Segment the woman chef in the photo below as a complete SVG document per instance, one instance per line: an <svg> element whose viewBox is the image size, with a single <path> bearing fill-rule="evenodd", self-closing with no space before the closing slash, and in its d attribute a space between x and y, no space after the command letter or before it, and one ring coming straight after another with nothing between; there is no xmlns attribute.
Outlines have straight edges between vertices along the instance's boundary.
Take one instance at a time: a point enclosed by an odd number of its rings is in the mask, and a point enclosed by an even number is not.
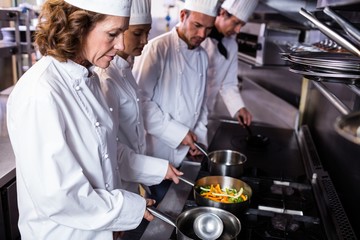
<svg viewBox="0 0 360 240"><path fill-rule="evenodd" d="M134 152L117 144L111 113L100 90L98 77L92 70L94 65L106 69L118 50L123 50L123 32L128 28L128 17L130 13L131 0L48 0L43 5L35 41L43 57L26 72L17 83L8 100L8 114L7 119L10 138L16 159L16 168L19 214L19 227L22 239L50 240L55 239L77 240L82 239L100 240L113 239L113 232L135 229L144 217L151 221L153 217L146 210L147 201L139 195L119 189L122 179L129 181L143 181L147 179L146 184L157 184L164 178L172 179L178 183L177 172L165 160L162 168L153 173L148 169L142 168L143 163L133 158Z"/></svg>
<svg viewBox="0 0 360 240"><path fill-rule="evenodd" d="M138 153L137 157L142 158L151 158L146 155L145 129L144 125L141 98L137 84L132 73L132 64L135 56L141 55L143 48L147 43L148 35L151 28L151 0L132 0L131 13L129 23L129 27L124 33L124 50L118 52L114 59L106 69L98 68L94 70L98 73L101 83L101 87L109 106L113 109L114 122L116 123L118 133L117 136L120 142L130 147L134 152ZM123 183L123 187L128 191L138 192L139 184L132 182ZM150 166L146 168L157 168L155 160L152 164L149 160Z"/></svg>

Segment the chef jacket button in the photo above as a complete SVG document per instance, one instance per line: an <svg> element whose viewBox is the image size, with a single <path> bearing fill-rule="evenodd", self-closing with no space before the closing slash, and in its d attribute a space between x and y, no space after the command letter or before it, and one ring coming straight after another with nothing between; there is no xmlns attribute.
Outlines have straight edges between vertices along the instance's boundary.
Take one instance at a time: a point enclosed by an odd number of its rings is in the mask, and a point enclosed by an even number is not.
<svg viewBox="0 0 360 240"><path fill-rule="evenodd" d="M117 165L115 169L118 170L119 170L119 167Z"/></svg>
<svg viewBox="0 0 360 240"><path fill-rule="evenodd" d="M100 125L99 121L98 123L97 121L95 124L96 127L99 127Z"/></svg>
<svg viewBox="0 0 360 240"><path fill-rule="evenodd" d="M140 125L140 121L138 121L137 124Z"/></svg>
<svg viewBox="0 0 360 240"><path fill-rule="evenodd" d="M106 183L105 186L107 188L109 188L109 184Z"/></svg>
<svg viewBox="0 0 360 240"><path fill-rule="evenodd" d="M120 138L116 137L116 141L119 141L119 139Z"/></svg>
<svg viewBox="0 0 360 240"><path fill-rule="evenodd" d="M139 98L137 98L136 101L139 102Z"/></svg>
<svg viewBox="0 0 360 240"><path fill-rule="evenodd" d="M75 88L76 91L79 91L81 89L80 86L77 85Z"/></svg>
<svg viewBox="0 0 360 240"><path fill-rule="evenodd" d="M109 107L111 108L109 108L110 112L113 112L113 108Z"/></svg>
<svg viewBox="0 0 360 240"><path fill-rule="evenodd" d="M105 159L108 159L109 157L108 153L107 155L106 153L104 156Z"/></svg>

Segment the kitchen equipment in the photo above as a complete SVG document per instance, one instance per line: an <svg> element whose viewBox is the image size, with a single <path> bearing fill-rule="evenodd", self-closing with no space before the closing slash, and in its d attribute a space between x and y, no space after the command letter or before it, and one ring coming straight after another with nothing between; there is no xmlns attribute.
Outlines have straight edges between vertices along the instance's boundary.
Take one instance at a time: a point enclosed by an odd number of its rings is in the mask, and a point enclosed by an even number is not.
<svg viewBox="0 0 360 240"><path fill-rule="evenodd" d="M360 112L354 112L345 115L339 116L336 120L334 126L335 126L335 130L343 137L348 140L359 145L360 145Z"/></svg>
<svg viewBox="0 0 360 240"><path fill-rule="evenodd" d="M334 125L336 132L346 139L356 144L360 144L360 112L350 112L350 108L348 107L328 89L324 84L315 81L314 85L326 99L327 98L333 105L342 115L336 118Z"/></svg>
<svg viewBox="0 0 360 240"><path fill-rule="evenodd" d="M194 143L197 148L208 158L208 162L207 162L210 174L213 175L227 176L235 178L239 178L242 176L243 172L244 163L247 161L247 157L243 154L239 152L231 150L218 150L213 152L207 153L207 151L197 143Z"/></svg>
<svg viewBox="0 0 360 240"><path fill-rule="evenodd" d="M180 180L192 186L193 186L193 193L195 201L199 206L207 206L214 207L226 210L232 213L237 216L247 209L250 203L251 198L252 194L252 189L248 184L241 180L235 178L224 176L207 176L199 179L194 183L182 177L179 177ZM200 195L201 190L200 187L215 185L218 184L223 188L233 188L239 191L243 187L243 193L249 197L246 201L237 203L225 203L213 201L209 199L204 197Z"/></svg>
<svg viewBox="0 0 360 240"><path fill-rule="evenodd" d="M290 71L296 73L303 75L311 80L333 82L355 84L360 80L360 58L351 54L347 53L318 52L317 52L301 52L283 53L281 54L283 59L291 62Z"/></svg>
<svg viewBox="0 0 360 240"><path fill-rule="evenodd" d="M193 226L194 231L196 235L197 236L201 239L215 239L219 238L223 231L223 224L222 220L218 216L213 213L204 213L195 218L195 220Z"/></svg>
<svg viewBox="0 0 360 240"><path fill-rule="evenodd" d="M356 44L358 46L360 46L360 31L349 22L339 15L329 7L325 7L322 11L333 19L340 25Z"/></svg>
<svg viewBox="0 0 360 240"><path fill-rule="evenodd" d="M199 239L196 235L193 227L194 223L198 217L208 213L213 214L220 218L223 224L223 230L221 234L218 239L236 239L241 230L241 225L240 221L236 216L229 212L222 209L211 207L198 207L183 211L175 220L165 214L154 208L148 208L149 211L155 216L168 223L176 228L176 233L177 239L183 239L187 240L194 239Z"/></svg>
<svg viewBox="0 0 360 240"><path fill-rule="evenodd" d="M250 64L257 66L276 65L286 65L286 62L282 60L279 56L279 54L282 50L281 49L286 47L288 43L298 42L301 31L297 29L288 27L282 27L278 25L269 23L251 22L247 22L241 29L239 34L237 34L238 52L238 56L239 60L243 61Z"/></svg>
<svg viewBox="0 0 360 240"><path fill-rule="evenodd" d="M350 42L345 38L341 35L333 30L325 24L320 21L310 12L303 8L301 8L299 12L301 14L310 21L323 33L330 38L335 41L340 45L348 50L352 53L357 56L360 56L360 52L359 48Z"/></svg>
<svg viewBox="0 0 360 240"><path fill-rule="evenodd" d="M241 116L240 119L248 133L248 135L246 139L247 143L251 146L256 147L265 147L269 142L269 138L260 134L253 135L253 134L249 126L245 124L243 119Z"/></svg>

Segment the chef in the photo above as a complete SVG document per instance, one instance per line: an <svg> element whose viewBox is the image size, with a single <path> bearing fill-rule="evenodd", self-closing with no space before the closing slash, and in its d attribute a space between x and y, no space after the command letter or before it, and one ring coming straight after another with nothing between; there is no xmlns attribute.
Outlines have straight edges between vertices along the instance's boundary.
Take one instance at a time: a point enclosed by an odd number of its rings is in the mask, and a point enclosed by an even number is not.
<svg viewBox="0 0 360 240"><path fill-rule="evenodd" d="M133 72L139 86L147 100L145 104L145 124L149 133L147 138L148 154L168 160L176 167L180 166L187 153L194 155L200 154L193 142L197 140L207 144L207 115L204 100L208 59L206 52L200 45L210 32L213 26L219 5L217 0L186 0L180 15L180 23L170 31L151 40L145 47L142 55L135 59ZM151 191L157 196L157 200L161 199L167 188L165 181L163 186L152 187Z"/></svg>
<svg viewBox="0 0 360 240"><path fill-rule="evenodd" d="M144 155L146 151L145 131L143 118L141 97L138 86L132 74L132 66L135 56L140 55L147 41L148 35L151 28L151 0L133 0L131 10L131 14L129 22L129 27L124 33L124 50L117 53L107 69L97 68L95 70L99 75L102 90L109 105L113 110L112 114L116 123L118 134L117 132L118 141L128 146L137 153L139 158L151 158ZM127 182L123 181L123 187L129 191L138 192L139 184L134 182ZM158 169L155 160L152 164L149 160L149 166L143 166L149 168Z"/></svg>
<svg viewBox="0 0 360 240"><path fill-rule="evenodd" d="M257 5L258 0L225 0L222 4L218 15L215 21L215 26L207 39L202 44L209 56L208 78L206 98L209 116L216 115L215 111L217 102L223 102L231 116L237 119L241 125L243 124L250 125L252 119L252 115L247 109L241 96L238 85L238 63L237 52L238 46L236 40L236 36L240 31L241 27L246 23Z"/></svg>
<svg viewBox="0 0 360 240"><path fill-rule="evenodd" d="M48 0L42 5L35 41L43 57L28 70L18 81L9 97L7 120L10 139L15 154L19 215L19 229L23 240L31 239L42 240L62 239L71 240L87 239L96 240L112 240L118 232L136 228L143 219L152 220L153 216L146 210L146 206L155 203L150 199L146 200L139 195L121 189L121 180L158 184L165 178L178 182L177 176L179 172L163 160L151 160L152 164L162 165L157 169L143 169L144 161L139 161L133 152L117 143L111 113L112 109L108 107L99 86L99 79L93 71L93 66L107 68L117 52L123 50L123 33L128 28L131 0Z"/></svg>

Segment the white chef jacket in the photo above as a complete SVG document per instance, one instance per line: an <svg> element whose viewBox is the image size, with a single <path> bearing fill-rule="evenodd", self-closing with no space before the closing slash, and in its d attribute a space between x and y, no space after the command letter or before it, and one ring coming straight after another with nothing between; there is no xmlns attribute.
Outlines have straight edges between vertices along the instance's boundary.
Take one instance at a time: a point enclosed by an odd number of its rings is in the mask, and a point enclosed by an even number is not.
<svg viewBox="0 0 360 240"><path fill-rule="evenodd" d="M144 172L143 166L129 149L117 144L109 109L101 92L96 74L90 77L87 69L71 61L62 63L49 56L44 56L21 77L8 99L8 111L7 120L10 139L15 155L19 213L19 227L22 240L32 239L37 240L65 239L112 240L112 231L122 231L136 228L143 218L146 202L141 196L119 189L121 178L130 181L147 180L150 185L160 183L164 175L155 177Z"/></svg>
<svg viewBox="0 0 360 240"><path fill-rule="evenodd" d="M118 126L118 133L117 135L118 141L128 146L137 153L138 158L153 159L153 158L144 155L146 152L146 144L144 123L142 109L142 99L140 95L138 86L133 76L130 63L124 59L116 55L109 67L105 69L96 68L95 70L99 76L102 90L108 103L109 107L113 109L112 113L116 126ZM138 185L139 183L122 181L122 184L124 189L134 192L138 192ZM154 169L163 169L168 166L168 162L164 161L154 161L149 168Z"/></svg>
<svg viewBox="0 0 360 240"><path fill-rule="evenodd" d="M207 140L206 136L207 132L207 119L206 106L204 100L206 80L206 71L208 64L208 58L206 53L202 47L198 47L194 49L190 50L185 42L180 39L175 28L172 30L151 40L145 47L141 56L135 58L133 72L136 80L145 97L150 101L145 101L145 127L150 134L147 135L147 149L150 155L165 159L169 159L174 166L179 166L189 150L189 146L179 145L190 129L198 135L198 141L207 145Z"/></svg>
<svg viewBox="0 0 360 240"><path fill-rule="evenodd" d="M219 51L217 46L218 40L208 37L201 45L207 52L209 56L209 65L207 73L207 80L206 99L208 110L210 114L214 111L215 104L219 96L222 98L230 114L230 116L235 117L237 111L245 106L244 102L240 94L238 83L238 46L234 35L222 38L222 42L227 51L228 58L226 59Z"/></svg>

